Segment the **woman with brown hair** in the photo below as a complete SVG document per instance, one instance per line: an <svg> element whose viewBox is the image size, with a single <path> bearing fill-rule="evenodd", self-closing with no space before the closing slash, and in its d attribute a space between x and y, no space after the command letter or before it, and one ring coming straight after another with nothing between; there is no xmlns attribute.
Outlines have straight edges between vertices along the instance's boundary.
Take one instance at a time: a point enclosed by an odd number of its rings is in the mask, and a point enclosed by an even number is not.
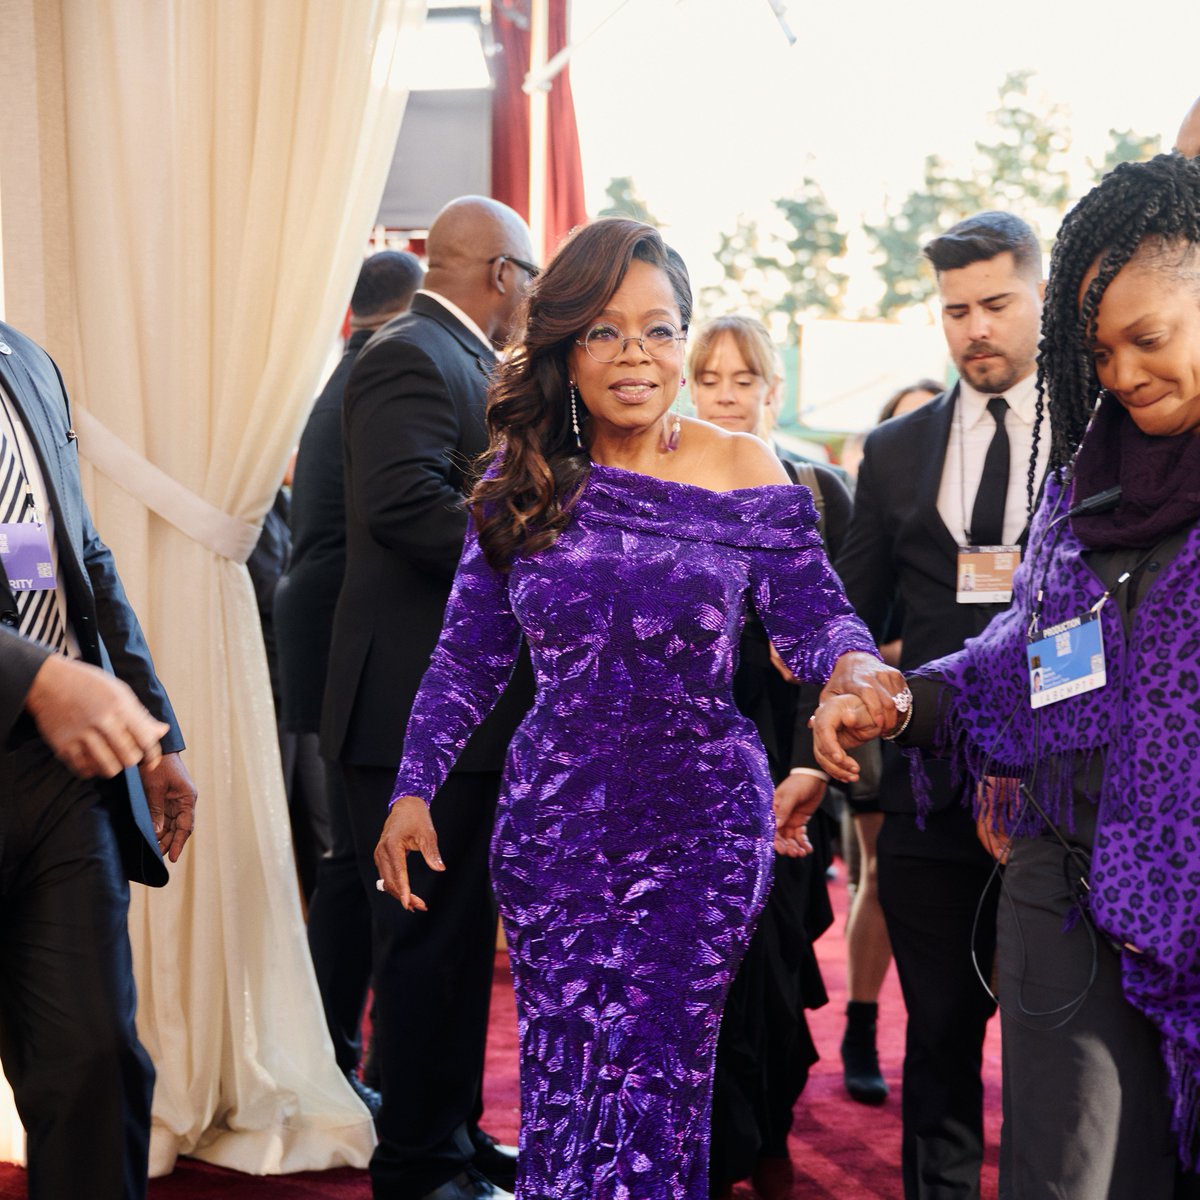
<svg viewBox="0 0 1200 1200"><path fill-rule="evenodd" d="M615 218L577 230L531 290L522 334L494 383L489 409L492 463L471 499L472 522L439 643L410 718L390 816L376 853L383 888L412 910L425 905L409 888L405 856L416 849L435 870L441 864L427 806L454 758L504 687L522 636L530 645L538 696L510 745L492 847L492 874L509 944L520 1022L523 1120L517 1194L527 1200L600 1196L705 1200L713 1058L723 999L769 885L773 843L798 854L804 814L772 811L772 787L760 739L733 703L731 681L742 622L751 603L795 674L861 697L885 729L894 723L901 677L877 659L869 634L850 610L820 545L809 494L793 486L764 444L673 413L692 298L685 270L650 226Z"/></svg>

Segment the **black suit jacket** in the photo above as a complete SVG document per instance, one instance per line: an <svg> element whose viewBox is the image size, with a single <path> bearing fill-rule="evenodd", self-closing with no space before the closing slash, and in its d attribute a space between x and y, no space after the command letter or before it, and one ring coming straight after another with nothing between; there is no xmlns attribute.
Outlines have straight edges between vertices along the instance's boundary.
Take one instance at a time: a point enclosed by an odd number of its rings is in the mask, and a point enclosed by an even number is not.
<svg viewBox="0 0 1200 1200"><path fill-rule="evenodd" d="M484 417L487 383L494 361L475 336L436 301L418 293L409 311L383 326L367 344L352 367L344 399L343 424L346 489L346 572L336 609L321 730L321 752L326 758L357 766L397 767L411 705L438 638L467 523L463 496L474 485L474 462L487 446ZM499 771L513 730L532 698L532 679L524 655L518 672L493 714L477 731L455 765L459 771Z"/></svg>
<svg viewBox="0 0 1200 1200"><path fill-rule="evenodd" d="M165 753L183 749L183 741L166 693L156 676L148 647L117 573L112 554L96 533L81 492L77 453L65 389L55 363L33 341L0 322L0 338L13 352L0 355L0 377L34 446L53 515L60 573L65 587L69 621L75 633L83 660L116 675L131 687L149 712L172 727L161 743ZM16 604L0 570L0 753L7 754L18 744L38 735L32 721L24 712L25 699L34 677L51 651L16 632ZM131 768L102 786L113 797L112 810L124 867L129 878L159 887L169 878L159 852L138 771Z"/></svg>
<svg viewBox="0 0 1200 1200"><path fill-rule="evenodd" d="M292 539L290 561L274 592L274 622L281 692L281 719L286 729L298 732L319 731L336 604L344 575L346 552L346 525L342 427L344 394L355 359L373 335L371 329L352 332L341 358L315 402L300 441L293 476L290 521Z"/></svg>
<svg viewBox="0 0 1200 1200"><path fill-rule="evenodd" d="M957 386L921 408L883 423L868 434L860 467L849 534L836 564L852 605L880 642L889 632L889 617L897 597L903 603L901 669L906 672L961 648L966 639L980 633L1001 606L956 603L957 540L938 514L937 500L958 392ZM881 802L884 811L915 812L915 806L906 761L887 746ZM928 763L934 790L934 811L946 808L961 798L961 789L952 788L944 763ZM968 496L973 497L978 481L967 481Z"/></svg>

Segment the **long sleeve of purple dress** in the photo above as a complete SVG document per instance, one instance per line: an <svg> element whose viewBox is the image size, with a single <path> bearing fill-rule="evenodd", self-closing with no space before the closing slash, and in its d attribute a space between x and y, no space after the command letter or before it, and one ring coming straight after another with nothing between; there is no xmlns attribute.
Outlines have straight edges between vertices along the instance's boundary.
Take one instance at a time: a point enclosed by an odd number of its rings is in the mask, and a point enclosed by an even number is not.
<svg viewBox="0 0 1200 1200"><path fill-rule="evenodd" d="M475 728L490 714L511 676L521 641L521 630L509 602L508 576L494 570L484 558L472 521L468 526L463 552L446 609L442 632L411 710L405 738L405 751L392 796L416 795L430 803Z"/></svg>
<svg viewBox="0 0 1200 1200"><path fill-rule="evenodd" d="M443 632L410 718L396 792L431 798L465 741L504 686L522 633L528 641L537 682L535 702L510 743L492 843L492 877L508 937L521 1035L522 1119L519 1195L524 1200L603 1198L705 1200L715 1039L724 997L769 887L773 857L772 783L758 732L733 704L732 683L742 625L752 603L788 666L803 678L823 682L841 653L875 650L869 632L853 614L821 547L808 490L792 485L717 493L594 464L570 523L550 549L517 560L507 575L490 570L470 533Z"/></svg>

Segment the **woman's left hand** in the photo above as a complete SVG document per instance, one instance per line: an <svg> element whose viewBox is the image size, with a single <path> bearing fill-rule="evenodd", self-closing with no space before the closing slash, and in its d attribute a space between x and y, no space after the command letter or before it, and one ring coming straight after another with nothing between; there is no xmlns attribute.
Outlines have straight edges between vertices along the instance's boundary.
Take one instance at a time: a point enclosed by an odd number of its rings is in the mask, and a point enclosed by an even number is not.
<svg viewBox="0 0 1200 1200"><path fill-rule="evenodd" d="M822 703L834 697L844 695L856 697L864 706L876 724L876 735L886 735L897 727L903 717L896 707L896 700L908 692L904 676L896 669L888 666L867 652L849 652L838 658L834 670L821 694Z"/></svg>

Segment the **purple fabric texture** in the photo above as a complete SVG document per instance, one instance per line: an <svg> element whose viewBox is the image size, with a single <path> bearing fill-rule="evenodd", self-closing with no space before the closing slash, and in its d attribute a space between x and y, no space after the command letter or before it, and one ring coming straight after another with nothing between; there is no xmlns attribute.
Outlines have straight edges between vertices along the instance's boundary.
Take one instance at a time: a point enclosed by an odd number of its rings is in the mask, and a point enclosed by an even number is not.
<svg viewBox="0 0 1200 1200"><path fill-rule="evenodd" d="M594 464L568 526L551 548L516 562L508 575L491 570L470 530L441 636L410 717L395 793L431 799L465 740L505 685L521 636L529 641L538 695L510 746L492 845L492 874L509 944L519 1016L522 1106L519 1196L526 1200L706 1200L711 1089L718 1025L724 998L770 884L773 854L772 785L758 733L732 702L731 684L747 602L752 602L782 656L800 677L824 682L842 652L875 649L869 633L853 614L822 550L809 490L791 484L721 493Z"/></svg>
<svg viewBox="0 0 1200 1200"><path fill-rule="evenodd" d="M1158 1026L1170 1077L1181 1159L1200 1169L1200 570L1200 528L1196 528L1138 605L1127 641L1116 602L1101 607L1107 673L1106 687L1032 710L1025 648L1037 592L1044 592L1041 630L1085 613L1101 599L1105 586L1080 558L1086 548L1062 516L1069 504L1062 483L1050 478L1031 528L1028 556L1016 575L1013 605L959 652L918 671L947 683L935 748L976 779L1000 776L1009 783L1004 799L1018 815L1007 831L1025 837L1042 831L1042 819L1016 796L1015 783L1025 782L1052 821L1068 814L1073 785L1095 755L1104 763L1091 872L1090 912L1099 927L1121 951L1125 997ZM913 773L919 797L922 781L918 764Z"/></svg>

